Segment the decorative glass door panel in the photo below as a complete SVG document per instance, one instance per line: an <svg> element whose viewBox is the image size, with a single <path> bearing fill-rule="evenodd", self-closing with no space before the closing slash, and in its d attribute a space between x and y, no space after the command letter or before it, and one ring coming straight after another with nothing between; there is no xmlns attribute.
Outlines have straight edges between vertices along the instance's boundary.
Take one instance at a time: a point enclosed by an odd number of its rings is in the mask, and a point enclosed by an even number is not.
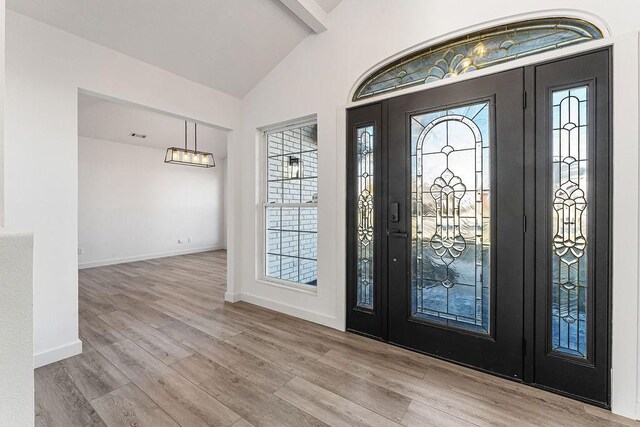
<svg viewBox="0 0 640 427"><path fill-rule="evenodd" d="M373 267L374 259L373 241L374 233L374 128L372 124L356 128L357 146L356 173L358 178L357 183L357 280L357 307L369 310L373 309L374 277Z"/></svg>
<svg viewBox="0 0 640 427"><path fill-rule="evenodd" d="M489 101L411 116L411 184L412 188L411 225L411 284L412 316L425 320L484 333L489 332L490 284L490 184L489 157L490 143L489 120Z"/></svg>
<svg viewBox="0 0 640 427"><path fill-rule="evenodd" d="M552 92L552 210L552 308L552 349L561 353L585 358L587 354L587 332L588 263L586 254L588 247L588 202L588 121L587 117L588 105L588 86L581 86Z"/></svg>

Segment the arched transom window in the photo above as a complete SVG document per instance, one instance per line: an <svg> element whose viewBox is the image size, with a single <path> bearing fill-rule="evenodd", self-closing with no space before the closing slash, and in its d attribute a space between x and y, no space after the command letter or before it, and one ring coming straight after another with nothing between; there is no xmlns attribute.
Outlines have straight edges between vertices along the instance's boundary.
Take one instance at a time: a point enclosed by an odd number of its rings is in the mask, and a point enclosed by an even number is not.
<svg viewBox="0 0 640 427"><path fill-rule="evenodd" d="M376 70L365 79L355 92L353 102L379 94L403 89L409 87L447 78L496 65L523 57L588 41L603 38L602 32L594 25L581 19L563 18L545 18L519 22L495 27L465 35L424 49L401 58Z"/></svg>

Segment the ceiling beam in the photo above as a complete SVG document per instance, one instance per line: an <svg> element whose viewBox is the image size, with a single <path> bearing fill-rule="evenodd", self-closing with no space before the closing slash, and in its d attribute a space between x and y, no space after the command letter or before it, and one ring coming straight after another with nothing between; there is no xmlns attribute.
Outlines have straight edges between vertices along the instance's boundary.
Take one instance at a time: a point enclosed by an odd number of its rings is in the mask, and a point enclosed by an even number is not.
<svg viewBox="0 0 640 427"><path fill-rule="evenodd" d="M279 0L297 16L312 30L316 33L321 33L327 30L326 22L327 18L327 14L315 0Z"/></svg>

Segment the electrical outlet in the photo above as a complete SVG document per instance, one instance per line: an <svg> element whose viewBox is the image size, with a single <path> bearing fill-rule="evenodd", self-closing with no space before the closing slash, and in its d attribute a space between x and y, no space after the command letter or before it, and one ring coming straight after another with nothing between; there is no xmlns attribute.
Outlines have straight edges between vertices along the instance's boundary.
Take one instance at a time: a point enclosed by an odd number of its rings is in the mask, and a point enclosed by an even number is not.
<svg viewBox="0 0 640 427"><path fill-rule="evenodd" d="M187 243L191 243L191 239L189 236L187 239Z"/></svg>
<svg viewBox="0 0 640 427"><path fill-rule="evenodd" d="M184 240L182 239L178 239L178 244L183 244L184 242Z"/></svg>
<svg viewBox="0 0 640 427"><path fill-rule="evenodd" d="M84 253L84 249L82 248L78 248L78 255L83 255Z"/></svg>

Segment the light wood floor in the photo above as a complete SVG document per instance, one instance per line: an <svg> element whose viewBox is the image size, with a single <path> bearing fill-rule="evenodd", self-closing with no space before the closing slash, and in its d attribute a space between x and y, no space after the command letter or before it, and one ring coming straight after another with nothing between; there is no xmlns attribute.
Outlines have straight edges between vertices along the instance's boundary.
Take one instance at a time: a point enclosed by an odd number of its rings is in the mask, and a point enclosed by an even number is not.
<svg viewBox="0 0 640 427"><path fill-rule="evenodd" d="M171 426L230 425L238 426L371 425L486 426L560 425L564 426L639 425L609 412L562 397L357 336L333 330L244 303L224 303L226 252L219 251L84 270L80 271L79 303L80 311L80 333L84 346L83 354L36 370L36 425L67 427L97 425L124 426Z"/></svg>

